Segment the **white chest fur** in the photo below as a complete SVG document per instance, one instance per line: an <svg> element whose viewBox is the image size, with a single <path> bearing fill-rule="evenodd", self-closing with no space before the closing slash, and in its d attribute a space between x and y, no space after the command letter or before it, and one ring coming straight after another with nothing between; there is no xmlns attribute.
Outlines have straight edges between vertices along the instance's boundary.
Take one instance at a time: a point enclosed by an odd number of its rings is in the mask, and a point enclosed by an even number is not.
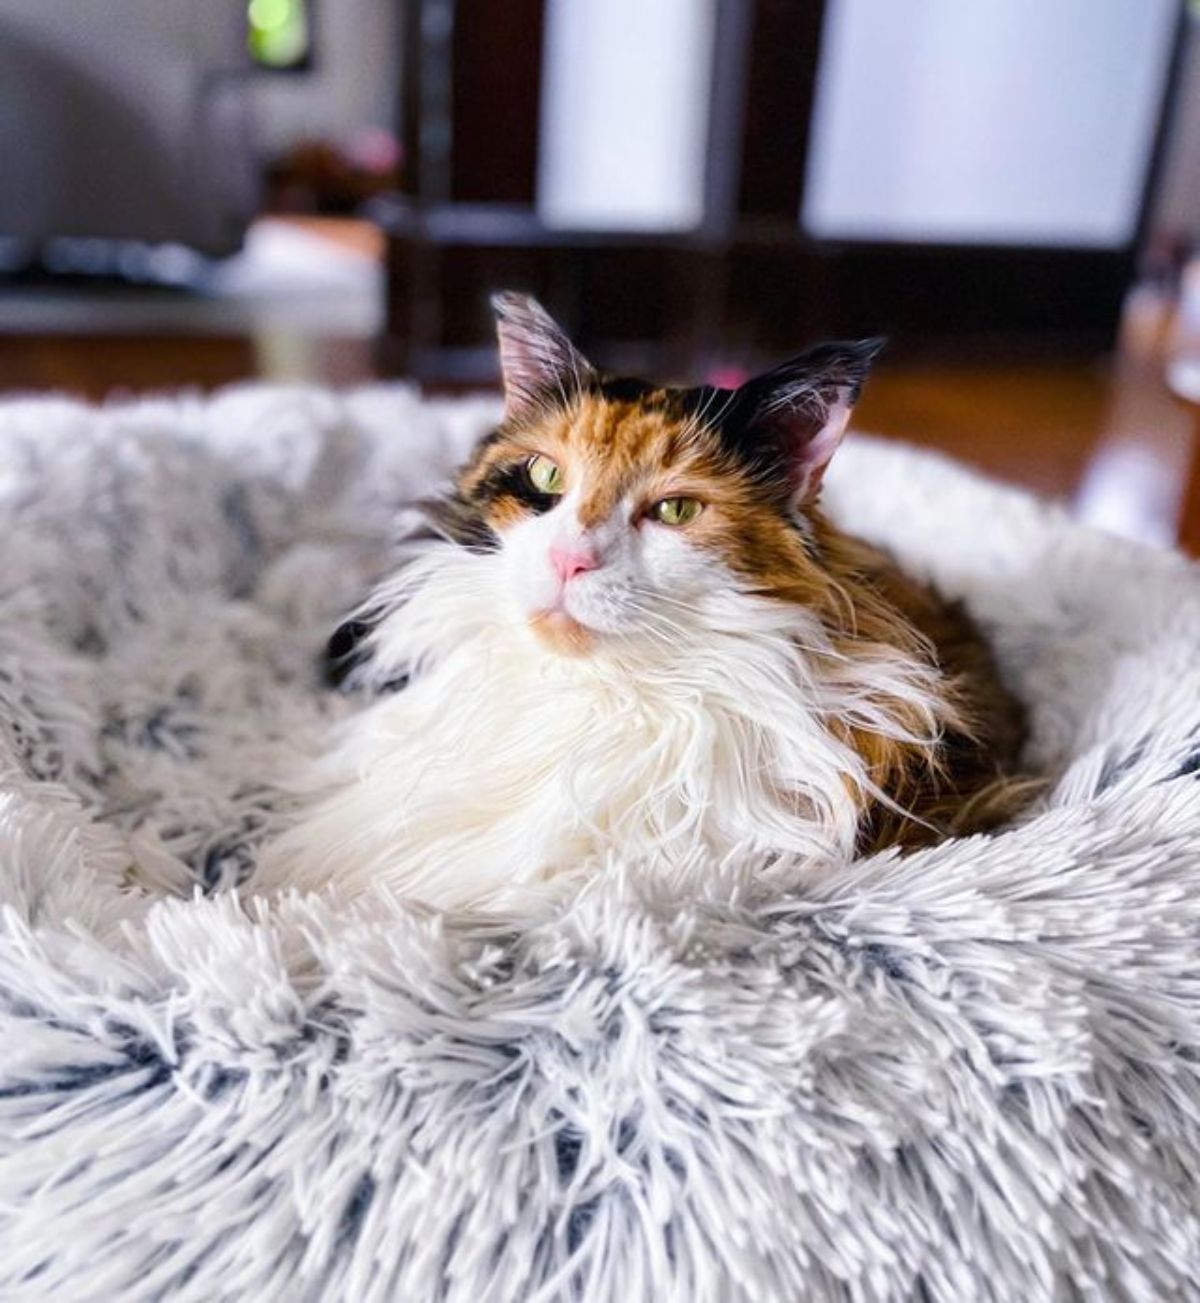
<svg viewBox="0 0 1200 1303"><path fill-rule="evenodd" d="M846 779L870 786L858 756L830 733L828 719L864 708L863 684L838 675L836 689L813 670L816 630L796 627L801 614L747 606L689 628L679 645L622 646L574 660L545 651L492 587L487 558L441 549L411 569L391 597L405 602L377 632L375 653L380 678L400 667L415 669L411 686L368 707L347 726L334 750L312 777L322 792L298 825L268 849L262 885L335 886L353 894L377 882L440 907L503 901L566 870L599 868L612 857L669 866L755 851L821 857L852 852L858 816Z"/></svg>

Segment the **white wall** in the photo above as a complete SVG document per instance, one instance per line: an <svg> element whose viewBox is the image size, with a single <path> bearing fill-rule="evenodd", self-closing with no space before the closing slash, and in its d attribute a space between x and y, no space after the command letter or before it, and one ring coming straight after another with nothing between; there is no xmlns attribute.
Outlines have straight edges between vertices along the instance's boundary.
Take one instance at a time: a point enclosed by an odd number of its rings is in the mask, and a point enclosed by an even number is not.
<svg viewBox="0 0 1200 1303"><path fill-rule="evenodd" d="M247 67L244 4L239 0L106 0L100 5L69 0L0 0L0 235L40 241L57 236L187 242L213 252L228 252L257 207L257 188L242 71Z"/></svg>
<svg viewBox="0 0 1200 1303"><path fill-rule="evenodd" d="M548 0L541 113L538 212L544 221L555 227L591 229L674 230L693 228L702 220L715 9L714 0Z"/></svg>
<svg viewBox="0 0 1200 1303"><path fill-rule="evenodd" d="M807 231L826 237L1118 246L1129 238L1135 221L1177 7L1174 0L832 0L828 11L802 221Z"/></svg>

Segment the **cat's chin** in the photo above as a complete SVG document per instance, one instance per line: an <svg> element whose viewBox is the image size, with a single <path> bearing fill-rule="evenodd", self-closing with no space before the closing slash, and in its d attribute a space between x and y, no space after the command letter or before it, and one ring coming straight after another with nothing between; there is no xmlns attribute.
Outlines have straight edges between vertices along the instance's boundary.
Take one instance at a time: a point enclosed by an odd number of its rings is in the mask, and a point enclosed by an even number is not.
<svg viewBox="0 0 1200 1303"><path fill-rule="evenodd" d="M578 621L563 609L538 613L529 619L529 627L542 644L559 655L579 657L589 654L594 648L597 635Z"/></svg>

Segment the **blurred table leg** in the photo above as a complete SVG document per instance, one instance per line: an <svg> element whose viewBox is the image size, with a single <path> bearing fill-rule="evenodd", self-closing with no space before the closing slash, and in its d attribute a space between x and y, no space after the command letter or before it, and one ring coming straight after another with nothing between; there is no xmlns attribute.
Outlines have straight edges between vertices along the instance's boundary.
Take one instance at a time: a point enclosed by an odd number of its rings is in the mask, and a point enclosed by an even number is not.
<svg viewBox="0 0 1200 1303"><path fill-rule="evenodd" d="M1170 545L1176 541L1185 509L1185 490L1194 459L1193 417L1168 388L1165 372L1176 310L1171 296L1153 287L1138 287L1128 295L1117 352L1111 365L1108 402L1100 430L1072 501L1073 512L1086 523L1147 543Z"/></svg>
<svg viewBox="0 0 1200 1303"><path fill-rule="evenodd" d="M1191 463L1184 487L1183 501L1179 533L1179 543L1182 549L1193 556L1200 556L1200 406L1191 405L1191 440L1192 454Z"/></svg>
<svg viewBox="0 0 1200 1303"><path fill-rule="evenodd" d="M1174 327L1167 349L1166 372L1180 410L1190 424L1189 462L1184 480L1179 532L1180 546L1192 555L1200 555L1200 259L1193 259L1184 270L1181 280L1180 300Z"/></svg>

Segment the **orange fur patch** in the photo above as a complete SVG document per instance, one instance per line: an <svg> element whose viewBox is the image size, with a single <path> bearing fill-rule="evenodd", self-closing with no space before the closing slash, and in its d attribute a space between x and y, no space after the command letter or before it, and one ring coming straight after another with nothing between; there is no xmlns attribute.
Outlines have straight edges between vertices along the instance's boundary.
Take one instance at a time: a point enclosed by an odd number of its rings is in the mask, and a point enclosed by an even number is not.
<svg viewBox="0 0 1200 1303"><path fill-rule="evenodd" d="M581 656L590 651L594 643L594 635L563 611L538 614L530 623L531 629L544 644L560 654L571 656Z"/></svg>

